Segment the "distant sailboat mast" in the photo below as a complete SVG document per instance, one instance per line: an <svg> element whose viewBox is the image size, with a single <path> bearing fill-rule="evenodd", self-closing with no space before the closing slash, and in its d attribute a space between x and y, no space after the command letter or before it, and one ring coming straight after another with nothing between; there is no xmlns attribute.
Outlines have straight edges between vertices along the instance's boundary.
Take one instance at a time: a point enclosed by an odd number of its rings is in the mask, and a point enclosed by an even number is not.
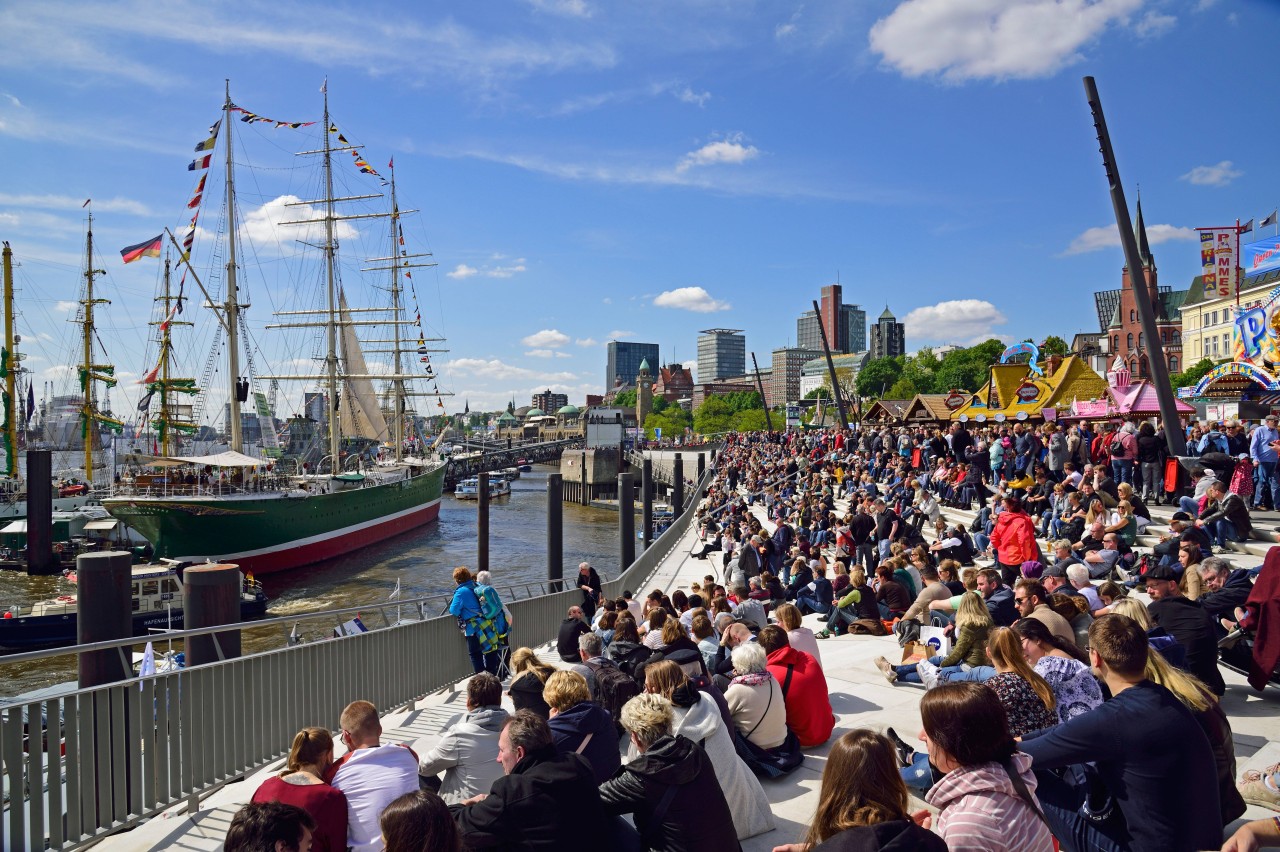
<svg viewBox="0 0 1280 852"><path fill-rule="evenodd" d="M6 476L10 478L18 478L19 472L16 460L18 447L16 374L19 370L15 349L13 294L12 251L9 244L6 240L3 245L3 289L5 330L4 351L7 362L5 373L5 406L8 412L4 422L6 444L5 448Z"/></svg>
<svg viewBox="0 0 1280 852"><path fill-rule="evenodd" d="M228 378L230 386L228 434L230 438L230 449L235 452L243 453L243 439L240 409L241 393L238 342L240 321L238 299L237 277L235 199L231 120L231 112L234 105L229 95L229 81L227 79L223 123L226 133L225 159L226 177L226 214L227 228L226 301L224 307L224 328L227 334L228 364Z"/></svg>

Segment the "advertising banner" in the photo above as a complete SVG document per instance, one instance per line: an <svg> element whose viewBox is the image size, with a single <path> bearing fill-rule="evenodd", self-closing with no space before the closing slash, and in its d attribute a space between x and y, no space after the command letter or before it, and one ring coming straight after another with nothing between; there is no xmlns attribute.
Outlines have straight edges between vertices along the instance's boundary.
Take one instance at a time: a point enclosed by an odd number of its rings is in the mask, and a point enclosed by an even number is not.
<svg viewBox="0 0 1280 852"><path fill-rule="evenodd" d="M1231 295L1236 281L1236 271L1239 255L1239 236L1236 228L1200 229L1201 254L1206 298L1226 297Z"/></svg>
<svg viewBox="0 0 1280 852"><path fill-rule="evenodd" d="M1280 268L1280 237L1273 236L1246 244L1242 248L1242 267L1244 275L1254 275L1274 269Z"/></svg>

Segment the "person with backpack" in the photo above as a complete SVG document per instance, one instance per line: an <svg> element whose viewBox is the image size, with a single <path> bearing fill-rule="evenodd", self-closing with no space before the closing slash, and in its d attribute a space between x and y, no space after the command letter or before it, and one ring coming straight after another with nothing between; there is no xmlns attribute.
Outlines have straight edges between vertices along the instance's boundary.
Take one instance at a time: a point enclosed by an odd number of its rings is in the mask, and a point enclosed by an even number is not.
<svg viewBox="0 0 1280 852"><path fill-rule="evenodd" d="M618 746L618 733L609 711L592 702L587 682L581 674L571 671L557 671L549 677L545 686L543 696L550 709L549 724L556 753L561 754L579 754L590 764L597 784L602 783L612 776L621 766L621 758Z"/></svg>
<svg viewBox="0 0 1280 852"><path fill-rule="evenodd" d="M453 572L453 579L457 585L447 611L457 619L466 641L468 652L475 674L486 670L495 673L499 660L500 644L493 620L484 615L471 572L465 567L458 567Z"/></svg>

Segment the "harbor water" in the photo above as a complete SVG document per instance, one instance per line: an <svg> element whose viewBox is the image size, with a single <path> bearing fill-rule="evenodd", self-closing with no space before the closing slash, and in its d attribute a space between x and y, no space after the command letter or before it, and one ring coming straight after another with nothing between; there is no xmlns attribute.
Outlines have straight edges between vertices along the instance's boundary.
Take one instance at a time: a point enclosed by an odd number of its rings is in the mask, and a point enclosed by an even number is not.
<svg viewBox="0 0 1280 852"><path fill-rule="evenodd" d="M370 607L361 617L370 629L383 626L383 611L394 621L397 609L389 600L399 581L401 601L440 594L442 598L430 616L443 610L454 587L451 571L459 565L474 569L476 562L477 503L444 495L438 521L347 556L290 571L260 577L269 599L267 617L297 617L298 634L308 642L330 635L337 622L303 618L306 613L351 606ZM503 592L520 585L519 597L540 591L534 586L526 593L521 584L546 580L546 480L555 467L539 465L511 483L512 494L491 500L489 564L495 586ZM616 512L566 503L563 508L565 578L572 579L579 561L590 561L605 580L618 575L618 518ZM75 679L76 658L69 655L36 663L6 664L0 655L0 674L5 680L1 693L6 697ZM3 606L29 606L32 602L75 592L75 586L59 577L31 577L19 572L3 572ZM244 654L285 646L290 627L247 629L243 634ZM160 634L152 640L158 654L168 647ZM404 607L402 617L417 617L415 608ZM466 653L460 640L457 652ZM182 628L179 618L173 628Z"/></svg>

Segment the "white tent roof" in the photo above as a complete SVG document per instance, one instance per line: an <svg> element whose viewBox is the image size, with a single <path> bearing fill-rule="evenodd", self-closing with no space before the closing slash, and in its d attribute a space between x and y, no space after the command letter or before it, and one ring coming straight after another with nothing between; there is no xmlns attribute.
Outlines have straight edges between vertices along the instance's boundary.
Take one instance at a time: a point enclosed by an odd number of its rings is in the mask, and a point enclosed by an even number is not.
<svg viewBox="0 0 1280 852"><path fill-rule="evenodd" d="M170 457L168 461L184 464L207 465L218 467L252 467L263 466L269 463L268 461L251 457L234 451L228 451L217 454L204 456L180 457Z"/></svg>

